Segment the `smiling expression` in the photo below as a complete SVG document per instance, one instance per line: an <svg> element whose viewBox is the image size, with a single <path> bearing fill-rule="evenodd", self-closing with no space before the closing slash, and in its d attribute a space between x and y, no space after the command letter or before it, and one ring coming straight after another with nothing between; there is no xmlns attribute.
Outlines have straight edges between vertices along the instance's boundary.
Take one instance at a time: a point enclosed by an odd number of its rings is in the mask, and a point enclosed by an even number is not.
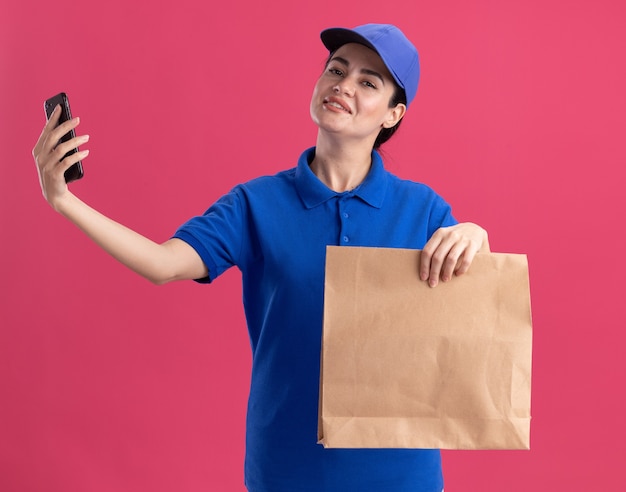
<svg viewBox="0 0 626 492"><path fill-rule="evenodd" d="M318 125L320 132L337 137L344 137L352 139L359 139L372 144L382 128L394 126L404 114L406 107L401 104L393 108L388 107L395 90L395 84L383 61L376 52L360 44L351 43L342 46L333 54L315 85L310 108L312 120Z"/></svg>

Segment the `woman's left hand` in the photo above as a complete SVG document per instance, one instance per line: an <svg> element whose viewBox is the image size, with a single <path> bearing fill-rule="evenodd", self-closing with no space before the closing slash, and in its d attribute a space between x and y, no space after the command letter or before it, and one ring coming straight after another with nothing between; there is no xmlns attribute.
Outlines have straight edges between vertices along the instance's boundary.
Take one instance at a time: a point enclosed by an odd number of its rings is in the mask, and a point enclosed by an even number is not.
<svg viewBox="0 0 626 492"><path fill-rule="evenodd" d="M440 279L445 282L450 280L453 275L461 275L468 270L477 252L489 252L488 234L485 230L476 224L470 223L461 223L453 226L439 228L425 245L422 251L420 265L420 278L424 281L428 280L429 286L434 287L438 284Z"/></svg>

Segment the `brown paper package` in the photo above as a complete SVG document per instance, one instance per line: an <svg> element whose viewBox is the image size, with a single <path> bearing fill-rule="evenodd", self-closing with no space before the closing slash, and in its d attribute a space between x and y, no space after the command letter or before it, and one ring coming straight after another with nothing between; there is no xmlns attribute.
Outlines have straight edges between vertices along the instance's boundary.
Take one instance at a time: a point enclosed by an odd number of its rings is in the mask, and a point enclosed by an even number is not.
<svg viewBox="0 0 626 492"><path fill-rule="evenodd" d="M478 253L468 273L432 288L418 278L418 268L421 251L401 249L329 246L327 250L323 336L321 362L318 440L328 448L431 448L454 449L530 449L530 415L532 330L527 258L524 254Z"/></svg>

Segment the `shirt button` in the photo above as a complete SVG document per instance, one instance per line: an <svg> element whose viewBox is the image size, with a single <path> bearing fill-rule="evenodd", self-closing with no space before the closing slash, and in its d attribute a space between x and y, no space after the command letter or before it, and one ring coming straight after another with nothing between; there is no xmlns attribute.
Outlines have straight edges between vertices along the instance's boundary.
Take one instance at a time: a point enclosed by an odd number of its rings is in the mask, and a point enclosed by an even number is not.
<svg viewBox="0 0 626 492"><path fill-rule="evenodd" d="M347 236L343 236L343 241L347 243L348 241L349 243L349 237Z"/></svg>
<svg viewBox="0 0 626 492"><path fill-rule="evenodd" d="M349 216L350 215L346 212L344 212L343 215L344 218L348 218Z"/></svg>

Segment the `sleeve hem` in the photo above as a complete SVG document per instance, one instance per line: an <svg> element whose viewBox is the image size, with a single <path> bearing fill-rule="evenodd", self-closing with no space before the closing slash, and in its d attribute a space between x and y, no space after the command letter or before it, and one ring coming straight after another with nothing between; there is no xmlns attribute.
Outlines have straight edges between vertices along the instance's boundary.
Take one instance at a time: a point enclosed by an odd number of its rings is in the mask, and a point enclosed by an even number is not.
<svg viewBox="0 0 626 492"><path fill-rule="evenodd" d="M211 283L218 275L215 263L207 250L198 239L185 231L178 230L172 237L182 240L191 246L199 255L207 268L209 275L203 278L195 279L193 280L199 283Z"/></svg>

